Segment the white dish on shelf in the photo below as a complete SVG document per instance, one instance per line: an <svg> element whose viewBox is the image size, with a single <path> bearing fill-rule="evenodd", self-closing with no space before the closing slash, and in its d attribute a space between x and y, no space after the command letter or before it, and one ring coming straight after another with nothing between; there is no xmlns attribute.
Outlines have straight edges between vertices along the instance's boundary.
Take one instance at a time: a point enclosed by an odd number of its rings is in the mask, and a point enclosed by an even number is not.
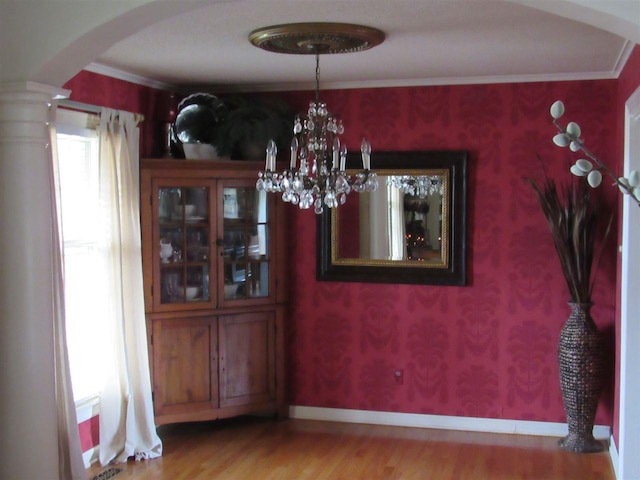
<svg viewBox="0 0 640 480"><path fill-rule="evenodd" d="M218 159L219 155L215 146L210 144L202 143L183 143L183 150L187 159L196 159L205 160Z"/></svg>
<svg viewBox="0 0 640 480"><path fill-rule="evenodd" d="M226 284L228 285L224 285L224 290L225 296L226 298L235 297L237 293L238 288L238 284Z"/></svg>
<svg viewBox="0 0 640 480"><path fill-rule="evenodd" d="M196 211L196 206L192 204L186 204L184 208L185 214L188 217L186 218L193 217Z"/></svg>
<svg viewBox="0 0 640 480"><path fill-rule="evenodd" d="M195 223L203 221L206 217L202 216L188 216L186 219L187 222L191 223Z"/></svg>
<svg viewBox="0 0 640 480"><path fill-rule="evenodd" d="M196 297L200 295L200 287L198 286L188 286L185 288L186 300L191 301L195 299Z"/></svg>

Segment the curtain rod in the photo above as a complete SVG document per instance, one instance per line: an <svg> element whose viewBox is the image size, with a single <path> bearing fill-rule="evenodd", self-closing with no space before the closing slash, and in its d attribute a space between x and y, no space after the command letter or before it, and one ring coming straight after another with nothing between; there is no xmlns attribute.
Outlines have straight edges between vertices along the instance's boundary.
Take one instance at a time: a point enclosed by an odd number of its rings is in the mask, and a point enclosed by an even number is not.
<svg viewBox="0 0 640 480"><path fill-rule="evenodd" d="M99 115L101 114L101 109L102 107L85 103L75 101L67 99L61 99L57 101L59 106L71 109ZM135 120L139 123L144 121L144 115L136 113L133 113Z"/></svg>

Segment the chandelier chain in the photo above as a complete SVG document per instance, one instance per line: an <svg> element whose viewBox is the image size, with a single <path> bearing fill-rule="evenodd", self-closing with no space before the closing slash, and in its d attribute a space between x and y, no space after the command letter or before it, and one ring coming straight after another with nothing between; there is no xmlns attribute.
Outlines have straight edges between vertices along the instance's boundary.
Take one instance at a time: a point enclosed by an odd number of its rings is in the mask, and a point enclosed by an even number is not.
<svg viewBox="0 0 640 480"><path fill-rule="evenodd" d="M315 57L316 62L315 77L315 99L316 103L320 103L319 94L319 90L320 72L319 53L316 52Z"/></svg>

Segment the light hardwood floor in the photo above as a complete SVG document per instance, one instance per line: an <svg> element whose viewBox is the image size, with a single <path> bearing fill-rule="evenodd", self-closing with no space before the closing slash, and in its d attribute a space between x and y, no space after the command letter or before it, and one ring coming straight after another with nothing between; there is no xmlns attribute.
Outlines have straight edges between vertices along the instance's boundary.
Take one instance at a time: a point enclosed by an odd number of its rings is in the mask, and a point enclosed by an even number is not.
<svg viewBox="0 0 640 480"><path fill-rule="evenodd" d="M94 466L87 470L87 480L111 466L123 470L112 479L161 480L261 480L266 479L289 480L339 480L408 479L431 480L615 480L608 453L578 454L562 451L557 445L557 438L460 432L412 428L348 424L290 419L285 421L252 418L212 422L161 426L158 431L165 447L162 458L103 467Z"/></svg>

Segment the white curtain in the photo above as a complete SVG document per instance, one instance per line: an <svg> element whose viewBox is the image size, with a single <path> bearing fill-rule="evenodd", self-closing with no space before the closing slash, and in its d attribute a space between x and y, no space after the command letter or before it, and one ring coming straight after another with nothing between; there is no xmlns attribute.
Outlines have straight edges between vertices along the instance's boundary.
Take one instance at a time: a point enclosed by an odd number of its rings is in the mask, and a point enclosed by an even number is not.
<svg viewBox="0 0 640 480"><path fill-rule="evenodd" d="M62 250L61 231L59 176L55 122L56 105L52 105L49 123L51 166L52 204L52 246L53 252L52 256L54 316L54 346L55 388L58 422L58 452L59 466L58 479L63 480L84 480L85 472L81 449L77 419L71 380L67 347L65 320L64 287L63 256Z"/></svg>
<svg viewBox="0 0 640 480"><path fill-rule="evenodd" d="M162 443L155 430L148 359L147 339L144 310L139 210L139 132L134 114L102 108L99 130L100 144L99 186L100 190L100 213L105 267L108 274L106 295L114 301L109 302L110 338L103 339L111 366L100 400L100 463L105 465L111 462L125 462L131 456L137 460L159 457L162 453Z"/></svg>

